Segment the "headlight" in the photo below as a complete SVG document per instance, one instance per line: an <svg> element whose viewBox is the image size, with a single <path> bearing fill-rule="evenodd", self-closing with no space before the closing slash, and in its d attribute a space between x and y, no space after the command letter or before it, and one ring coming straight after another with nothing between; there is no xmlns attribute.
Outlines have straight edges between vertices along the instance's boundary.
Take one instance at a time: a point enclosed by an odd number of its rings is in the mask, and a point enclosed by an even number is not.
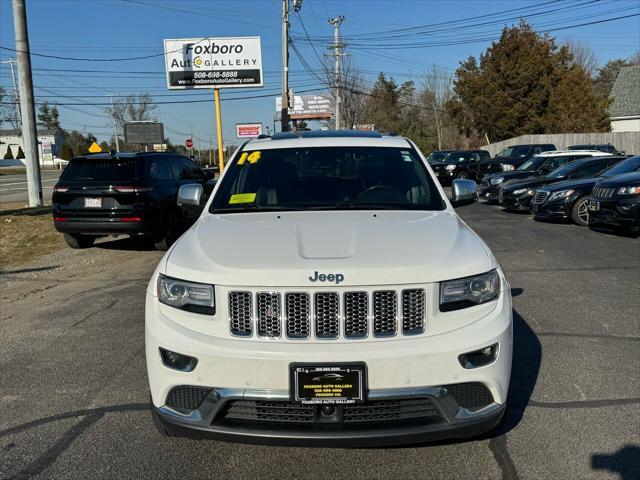
<svg viewBox="0 0 640 480"><path fill-rule="evenodd" d="M158 279L157 289L160 302L173 307L196 313L211 315L215 315L214 289L213 285L198 283L188 282L171 278L160 274Z"/></svg>
<svg viewBox="0 0 640 480"><path fill-rule="evenodd" d="M503 164L502 166L502 170L505 171L511 171L515 170L515 167L513 165L507 164Z"/></svg>
<svg viewBox="0 0 640 480"><path fill-rule="evenodd" d="M563 190L552 193L549 199L549 201L557 199L566 198L570 196L570 195L574 193L574 189L570 189L568 190Z"/></svg>
<svg viewBox="0 0 640 480"><path fill-rule="evenodd" d="M490 182L491 182L492 185L498 185L504 182L505 177L494 177L496 178L492 178Z"/></svg>
<svg viewBox="0 0 640 480"><path fill-rule="evenodd" d="M626 186L628 187L623 187L619 188L618 193L620 195L635 195L640 194L640 186Z"/></svg>
<svg viewBox="0 0 640 480"><path fill-rule="evenodd" d="M446 170L451 171L455 169L456 167L456 165L446 165L445 168Z"/></svg>
<svg viewBox="0 0 640 480"><path fill-rule="evenodd" d="M529 195L533 195L534 191L534 190L527 188L521 188L523 189L518 189L514 191L513 192L514 195L519 195L528 192Z"/></svg>
<svg viewBox="0 0 640 480"><path fill-rule="evenodd" d="M446 281L440 283L440 311L445 312L461 309L477 305L494 300L498 297L500 289L500 281L499 276L496 270L495 270L476 276Z"/></svg>

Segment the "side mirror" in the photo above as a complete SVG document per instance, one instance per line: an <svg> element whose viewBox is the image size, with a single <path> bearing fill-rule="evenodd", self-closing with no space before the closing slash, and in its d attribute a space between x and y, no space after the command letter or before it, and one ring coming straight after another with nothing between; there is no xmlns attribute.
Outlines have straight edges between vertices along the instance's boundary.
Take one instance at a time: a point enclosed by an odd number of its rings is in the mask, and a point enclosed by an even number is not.
<svg viewBox="0 0 640 480"><path fill-rule="evenodd" d="M203 188L201 184L184 184L179 189L177 202L178 206L201 206L201 201L203 194Z"/></svg>
<svg viewBox="0 0 640 480"><path fill-rule="evenodd" d="M478 198L476 182L472 180L460 179L455 179L452 183L451 201L454 207L476 202Z"/></svg>

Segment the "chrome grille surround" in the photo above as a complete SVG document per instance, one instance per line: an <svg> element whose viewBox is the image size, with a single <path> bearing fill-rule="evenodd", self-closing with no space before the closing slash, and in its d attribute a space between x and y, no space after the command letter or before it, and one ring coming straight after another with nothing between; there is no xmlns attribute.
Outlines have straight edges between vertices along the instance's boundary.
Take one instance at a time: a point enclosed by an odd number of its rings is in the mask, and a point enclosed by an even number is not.
<svg viewBox="0 0 640 480"><path fill-rule="evenodd" d="M367 292L362 291L360 292L346 292L344 295L344 333L345 337L354 338L362 338L368 336L368 296Z"/></svg>
<svg viewBox="0 0 640 480"><path fill-rule="evenodd" d="M402 329L404 335L414 335L423 333L424 331L426 303L425 292L423 289L408 289L402 291L402 316L403 322Z"/></svg>
<svg viewBox="0 0 640 480"><path fill-rule="evenodd" d="M397 328L397 295L395 291L390 290L378 291L373 292L373 317L374 323L373 328L374 336L392 336L396 334Z"/></svg>
<svg viewBox="0 0 640 480"><path fill-rule="evenodd" d="M263 337L279 338L281 335L281 299L279 293L263 292L257 292L256 297L257 325L257 335Z"/></svg>
<svg viewBox="0 0 640 480"><path fill-rule="evenodd" d="M533 197L532 198L531 202L536 204L540 204L544 203L550 194L550 192L542 190L536 190Z"/></svg>
<svg viewBox="0 0 640 480"><path fill-rule="evenodd" d="M230 330L233 335L242 336L252 336L252 319L253 315L252 296L250 292L236 291L229 292L229 308Z"/></svg>
<svg viewBox="0 0 640 480"><path fill-rule="evenodd" d="M350 290L344 287L329 289L310 289L306 291L289 291L285 288L271 288L249 287L245 290L227 289L229 331L233 337L252 337L257 340L312 341L356 341L368 338L381 340L396 336L415 336L427 333L427 297L428 288L415 284L404 289L395 286L377 289Z"/></svg>
<svg viewBox="0 0 640 480"><path fill-rule="evenodd" d="M301 339L308 338L310 333L310 297L308 293L302 292L285 293L286 315L286 330L288 338L297 338Z"/></svg>
<svg viewBox="0 0 640 480"><path fill-rule="evenodd" d="M314 294L315 329L315 334L317 338L330 339L337 338L339 334L339 297L337 293L331 292L322 292Z"/></svg>

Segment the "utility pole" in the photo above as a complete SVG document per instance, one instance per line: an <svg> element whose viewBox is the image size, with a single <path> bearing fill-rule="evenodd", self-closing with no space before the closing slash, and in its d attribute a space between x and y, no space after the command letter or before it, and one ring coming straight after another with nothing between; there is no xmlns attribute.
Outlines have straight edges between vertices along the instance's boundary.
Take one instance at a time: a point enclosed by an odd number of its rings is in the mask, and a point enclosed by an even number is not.
<svg viewBox="0 0 640 480"><path fill-rule="evenodd" d="M43 205L43 201L39 161L39 155L37 137L35 107L32 78L25 0L13 0L13 12L17 63L20 82L20 92L21 130L24 146L28 194L30 207L38 207Z"/></svg>
<svg viewBox="0 0 640 480"><path fill-rule="evenodd" d="M340 43L340 31L339 33L340 26L344 19L344 16L338 16L328 20L328 22L334 26L334 43L331 47L334 51L333 55L335 58L335 129L338 130L341 128L340 121L340 106L341 102L340 93L340 59L344 54L340 52L345 45Z"/></svg>
<svg viewBox="0 0 640 480"><path fill-rule="evenodd" d="M282 0L282 52L282 87L281 118L281 131L286 133L289 129L288 106L289 102L288 97L288 55L289 15L289 0Z"/></svg>
<svg viewBox="0 0 640 480"><path fill-rule="evenodd" d="M0 64L7 64L10 66L12 79L13 83L13 88L12 101L14 105L15 111L15 119L20 126L21 122L21 118L19 105L20 101L19 89L14 66L16 62L13 58L5 61L0 61Z"/></svg>
<svg viewBox="0 0 640 480"><path fill-rule="evenodd" d="M111 94L112 114L112 118L114 134L115 141L116 147L116 152L119 152L119 142L117 129L117 125L115 112L114 95L115 94Z"/></svg>

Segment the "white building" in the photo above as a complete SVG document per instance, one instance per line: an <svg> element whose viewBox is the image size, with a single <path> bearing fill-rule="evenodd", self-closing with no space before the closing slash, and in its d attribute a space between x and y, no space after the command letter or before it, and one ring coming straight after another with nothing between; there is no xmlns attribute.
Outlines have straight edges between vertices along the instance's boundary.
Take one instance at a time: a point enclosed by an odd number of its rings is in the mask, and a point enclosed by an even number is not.
<svg viewBox="0 0 640 480"><path fill-rule="evenodd" d="M38 144L40 164L44 166L54 166L53 158L59 156L60 151L63 141L63 136L60 129L51 130L43 129L38 129ZM4 159L8 150L11 149L13 159L15 159L21 147L24 153L24 142L20 130L0 130L0 165L11 163L13 165L18 165L16 161L10 162ZM24 159L20 159L19 162L24 163Z"/></svg>
<svg viewBox="0 0 640 480"><path fill-rule="evenodd" d="M640 132L640 66L634 66L630 67L625 67L621 69L615 82L610 95L613 99L610 109L611 130L615 133L620 132Z"/></svg>

